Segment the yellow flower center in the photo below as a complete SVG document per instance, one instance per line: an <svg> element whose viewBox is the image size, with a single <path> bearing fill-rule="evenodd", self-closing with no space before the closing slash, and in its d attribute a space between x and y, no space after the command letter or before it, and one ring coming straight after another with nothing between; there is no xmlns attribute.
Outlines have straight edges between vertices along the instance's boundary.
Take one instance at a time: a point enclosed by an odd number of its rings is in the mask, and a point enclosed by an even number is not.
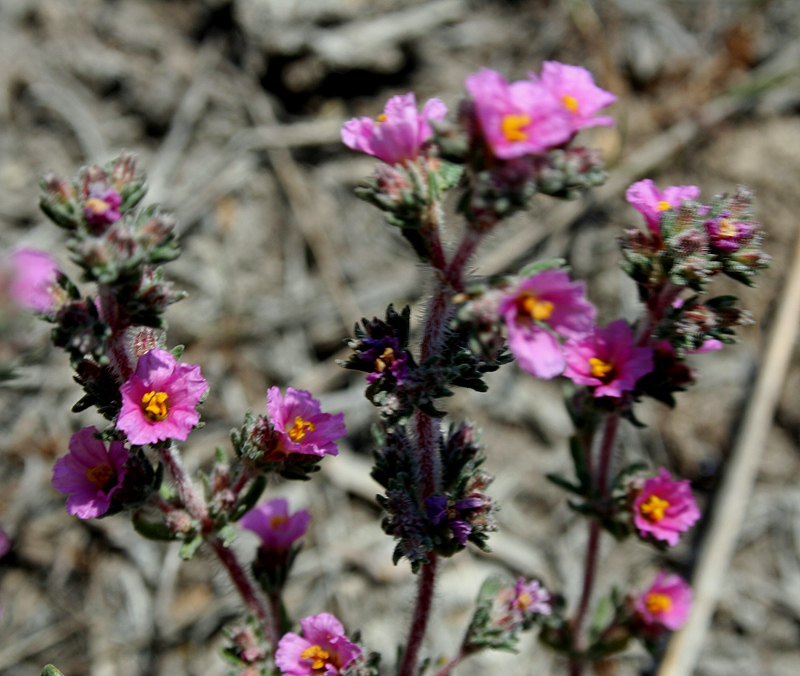
<svg viewBox="0 0 800 676"><path fill-rule="evenodd" d="M551 302L542 300L533 295L527 294L520 299L519 304L521 312L526 315L537 321L545 321L551 317L555 305Z"/></svg>
<svg viewBox="0 0 800 676"><path fill-rule="evenodd" d="M395 362L396 360L393 348L387 347L381 355L375 360L375 367L378 372L384 372L386 368Z"/></svg>
<svg viewBox="0 0 800 676"><path fill-rule="evenodd" d="M671 599L668 595L655 592L650 592L645 599L645 605L648 611L653 614L659 614L669 612L672 608L673 604Z"/></svg>
<svg viewBox="0 0 800 676"><path fill-rule="evenodd" d="M726 218L724 218L719 221L718 228L718 237L725 238L732 238L738 236L739 232L738 228L734 222Z"/></svg>
<svg viewBox="0 0 800 676"><path fill-rule="evenodd" d="M376 123L379 125L387 121L387 115L384 113L382 113L378 115L376 119Z"/></svg>
<svg viewBox="0 0 800 676"><path fill-rule="evenodd" d="M578 100L574 97L568 94L562 96L561 100L565 107L572 113L578 113L579 104Z"/></svg>
<svg viewBox="0 0 800 676"><path fill-rule="evenodd" d="M167 393L163 392L150 391L143 395L141 402L144 415L152 422L156 422L164 420L167 416L168 412L168 397Z"/></svg>
<svg viewBox="0 0 800 676"><path fill-rule="evenodd" d="M591 368L591 375L596 378L602 379L608 376L612 372L614 368L613 364L604 361L598 358L593 357L588 360Z"/></svg>
<svg viewBox="0 0 800 676"><path fill-rule="evenodd" d="M667 501L662 499L655 495L651 495L639 508L641 514L650 521L657 522L662 520L665 515L665 511L671 504Z"/></svg>
<svg viewBox="0 0 800 676"><path fill-rule="evenodd" d="M330 653L324 650L319 645L314 645L301 652L301 659L308 659L312 660L312 669L323 669L326 663L330 658Z"/></svg>
<svg viewBox="0 0 800 676"><path fill-rule="evenodd" d="M304 421L300 416L296 416L293 427L288 433L289 437L293 442L297 442L303 439L308 432L312 432L315 430L315 426L312 422Z"/></svg>
<svg viewBox="0 0 800 676"><path fill-rule="evenodd" d="M531 604L533 600L531 596L528 592L524 592L519 595L515 601L515 607L520 610L526 610Z"/></svg>
<svg viewBox="0 0 800 676"><path fill-rule="evenodd" d="M657 207L657 211L661 212L667 210L672 209L672 205L668 202L662 200L658 202Z"/></svg>
<svg viewBox="0 0 800 676"><path fill-rule="evenodd" d="M530 124L531 120L530 116L526 115L520 115L510 114L504 116L501 123L501 130L503 134L508 141L522 141L526 140L528 136L526 132L522 131L522 128Z"/></svg>
<svg viewBox="0 0 800 676"><path fill-rule="evenodd" d="M98 215L104 212L109 209L110 205L106 201L96 197L86 199L85 207L90 210L93 214Z"/></svg>
<svg viewBox="0 0 800 676"><path fill-rule="evenodd" d="M110 465L105 464L92 468L86 470L86 476L88 480L94 484L100 489L106 492L111 488L116 478L116 473Z"/></svg>
<svg viewBox="0 0 800 676"><path fill-rule="evenodd" d="M275 515L277 516L271 517L270 524L273 529L279 529L283 527L289 520L288 516Z"/></svg>

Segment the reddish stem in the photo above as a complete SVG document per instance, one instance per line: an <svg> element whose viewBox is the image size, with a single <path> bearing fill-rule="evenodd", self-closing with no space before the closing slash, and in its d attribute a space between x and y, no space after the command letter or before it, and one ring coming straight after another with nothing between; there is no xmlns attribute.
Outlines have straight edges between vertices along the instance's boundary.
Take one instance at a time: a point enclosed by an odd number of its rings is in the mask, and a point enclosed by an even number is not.
<svg viewBox="0 0 800 676"><path fill-rule="evenodd" d="M239 592L246 605L259 619L263 626L266 637L275 650L277 646L280 622L276 617L274 608L269 608L263 600L247 572L238 559L232 549L228 547L214 534L209 534L204 537L227 570L232 581Z"/></svg>
<svg viewBox="0 0 800 676"><path fill-rule="evenodd" d="M174 444L158 448L159 455L167 470L173 478L180 498L188 513L199 523L204 540L209 544L226 569L246 605L261 621L267 638L275 649L277 647L278 626L274 624L272 611L263 600L247 572L231 549L226 547L215 531L215 525L209 514L206 502L203 497L197 490L182 462L178 451Z"/></svg>
<svg viewBox="0 0 800 676"><path fill-rule="evenodd" d="M120 312L120 307L110 287L103 285L99 285L98 301L100 318L111 328L111 334L106 343L107 351L112 367L122 383L127 381L133 373L133 367L128 354L126 332L130 325L127 317L123 317Z"/></svg>
<svg viewBox="0 0 800 676"><path fill-rule="evenodd" d="M484 232L468 227L464 233L457 249L447 269L447 282L452 289L457 292L463 291L464 281L464 271L469 261L472 257L483 238Z"/></svg>
<svg viewBox="0 0 800 676"><path fill-rule="evenodd" d="M409 636L399 671L397 676L416 676L418 655L426 630L432 604L437 562L437 557L436 553L430 553L428 563L423 565L419 577L417 599Z"/></svg>
<svg viewBox="0 0 800 676"><path fill-rule="evenodd" d="M446 665L436 672L435 676L449 676L450 672L469 654L465 651L463 645L459 650L457 654Z"/></svg>
<svg viewBox="0 0 800 676"><path fill-rule="evenodd" d="M589 531L584 568L583 586L581 596L576 614L572 624L572 649L574 654L570 661L570 676L582 676L585 661L580 654L585 650L583 638L583 628L590 604L597 572L601 531L600 523L595 519L591 519L589 523ZM599 491L601 498L607 497L609 492L609 480L614 448L618 429L619 419L619 413L612 413L606 417L603 432L595 486Z"/></svg>

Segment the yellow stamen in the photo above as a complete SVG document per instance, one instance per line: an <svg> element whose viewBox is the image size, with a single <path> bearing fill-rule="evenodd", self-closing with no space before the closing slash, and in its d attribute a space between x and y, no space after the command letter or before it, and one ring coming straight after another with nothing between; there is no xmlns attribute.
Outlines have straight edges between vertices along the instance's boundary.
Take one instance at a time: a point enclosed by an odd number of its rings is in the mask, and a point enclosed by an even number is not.
<svg viewBox="0 0 800 676"><path fill-rule="evenodd" d="M273 529L278 529L284 526L289 520L288 516L275 515L277 516L271 517L270 524Z"/></svg>
<svg viewBox="0 0 800 676"><path fill-rule="evenodd" d="M725 217L719 221L718 228L718 237L725 238L732 238L739 235L739 230L735 223Z"/></svg>
<svg viewBox="0 0 800 676"><path fill-rule="evenodd" d="M566 93L561 99L566 108L572 113L578 113L579 104L578 100L574 97Z"/></svg>
<svg viewBox="0 0 800 676"><path fill-rule="evenodd" d="M549 301L545 301L541 300L535 296L528 294L520 299L519 303L521 312L529 316L536 321L545 321L550 318L554 309L554 304Z"/></svg>
<svg viewBox="0 0 800 676"><path fill-rule="evenodd" d="M111 466L105 464L92 468L86 470L86 476L88 480L94 484L100 489L106 492L111 488L116 479L116 473Z"/></svg>
<svg viewBox="0 0 800 676"><path fill-rule="evenodd" d="M156 422L164 420L167 416L169 410L167 405L168 399L167 393L163 392L150 391L142 396L141 402L144 415L151 421Z"/></svg>
<svg viewBox="0 0 800 676"><path fill-rule="evenodd" d="M504 116L501 123L501 130L503 134L508 141L525 141L529 135L521 129L530 124L531 120L530 116L526 115L518 115L510 114Z"/></svg>
<svg viewBox="0 0 800 676"><path fill-rule="evenodd" d="M667 501L662 499L655 495L651 495L639 508L641 514L650 521L657 522L662 520L665 515L665 511L671 504Z"/></svg>
<svg viewBox="0 0 800 676"><path fill-rule="evenodd" d="M515 601L515 607L520 610L526 610L531 604L533 600L531 596L528 592L524 592L519 595Z"/></svg>
<svg viewBox="0 0 800 676"><path fill-rule="evenodd" d="M301 659L312 659L312 669L316 670L324 668L326 663L330 658L330 653L324 650L319 645L314 645L301 652Z"/></svg>
<svg viewBox="0 0 800 676"><path fill-rule="evenodd" d="M105 201L97 197L93 197L88 199L85 204L85 207L89 209L93 214L100 214L108 210L110 205Z"/></svg>
<svg viewBox="0 0 800 676"><path fill-rule="evenodd" d="M387 119L387 115L383 113L377 116L376 120L377 124L381 124L384 123Z"/></svg>
<svg viewBox="0 0 800 676"><path fill-rule="evenodd" d="M669 612L672 608L673 605L672 600L668 595L654 592L647 594L645 601L645 605L648 611L653 614L659 614Z"/></svg>
<svg viewBox="0 0 800 676"><path fill-rule="evenodd" d="M658 202L657 209L659 212L667 210L672 209L672 205L668 202L662 200Z"/></svg>
<svg viewBox="0 0 800 676"><path fill-rule="evenodd" d="M308 432L312 432L315 430L315 426L312 422L304 421L300 416L296 416L292 429L288 432L290 439L294 442L302 440Z"/></svg>
<svg viewBox="0 0 800 676"><path fill-rule="evenodd" d="M375 367L377 371L381 373L385 371L387 367L394 363L396 360L394 352L391 347L387 347L381 355L376 359L375 363Z"/></svg>
<svg viewBox="0 0 800 676"><path fill-rule="evenodd" d="M614 368L613 364L609 363L597 358L592 357L588 360L591 368L591 375L596 378L602 379L606 377Z"/></svg>

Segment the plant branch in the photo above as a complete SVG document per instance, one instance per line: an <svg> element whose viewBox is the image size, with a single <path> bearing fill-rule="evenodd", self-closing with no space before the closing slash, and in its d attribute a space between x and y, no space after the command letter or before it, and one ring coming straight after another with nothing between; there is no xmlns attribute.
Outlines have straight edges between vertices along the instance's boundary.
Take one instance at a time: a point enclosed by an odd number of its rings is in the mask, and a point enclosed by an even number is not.
<svg viewBox="0 0 800 676"><path fill-rule="evenodd" d="M423 565L419 576L417 599L408 640L403 655L402 662L397 676L416 676L417 672L418 653L425 635L432 605L434 587L437 564L437 557L436 553L430 553L428 563Z"/></svg>
<svg viewBox="0 0 800 676"><path fill-rule="evenodd" d="M585 662L581 654L585 649L583 638L583 628L591 601L597 570L601 532L601 524L595 519L590 519L589 531L584 568L583 586L580 601L572 625L572 645L573 655L570 660L570 676L581 676ZM619 422L619 413L613 413L606 416L595 482L595 487L601 498L607 498L609 490L609 478Z"/></svg>
<svg viewBox="0 0 800 676"><path fill-rule="evenodd" d="M199 492L182 462L177 447L173 443L158 448L159 456L175 482L179 496L189 514L199 523L204 540L208 543L226 569L246 605L261 621L267 638L275 649L277 645L278 629L274 622L271 610L263 600L247 572L232 550L225 545L215 532L215 525L209 514L207 505L203 497Z"/></svg>

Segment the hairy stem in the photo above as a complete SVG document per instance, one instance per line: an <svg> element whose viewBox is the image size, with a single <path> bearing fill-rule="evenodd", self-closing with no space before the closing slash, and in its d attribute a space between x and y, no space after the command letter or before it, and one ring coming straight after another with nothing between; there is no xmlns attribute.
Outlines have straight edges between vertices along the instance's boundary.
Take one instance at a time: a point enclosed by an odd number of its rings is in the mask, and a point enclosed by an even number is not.
<svg viewBox="0 0 800 676"><path fill-rule="evenodd" d="M455 667L469 654L462 645L457 654L444 666L440 670L436 672L435 676L448 676Z"/></svg>
<svg viewBox="0 0 800 676"><path fill-rule="evenodd" d="M420 352L420 363L436 353L442 348L452 307L451 298L454 291L463 288L464 269L477 247L482 237L471 228L466 229L452 259L448 265L441 249L440 230L437 223L429 237L434 257L435 288L429 304ZM416 602L409 635L398 676L416 676L419 651L426 631L432 605L437 563L437 555L432 553L420 572ZM440 434L439 421L418 410L413 421L419 455L420 479L420 495L423 500L436 492L439 479L438 439Z"/></svg>
<svg viewBox="0 0 800 676"><path fill-rule="evenodd" d="M418 655L426 630L432 604L437 562L437 557L436 553L431 553L427 564L423 565L419 575L417 599L408 640L404 653L398 676L416 676L417 670Z"/></svg>
<svg viewBox="0 0 800 676"><path fill-rule="evenodd" d="M249 610L255 614L262 623L267 639L276 650L279 636L280 621L274 607L270 607L265 603L252 580L232 549L226 547L222 540L215 534L207 534L205 539L227 570L231 579Z"/></svg>
<svg viewBox="0 0 800 676"><path fill-rule="evenodd" d="M601 531L600 523L595 519L589 521L589 532L584 567L583 586L579 603L572 625L572 649L574 654L570 660L570 676L581 676L585 663L581 654L586 648L583 636L583 628L590 605L597 572ZM609 479L619 421L619 414L613 413L606 416L595 482L596 487L603 498L607 497L609 492Z"/></svg>
<svg viewBox="0 0 800 676"><path fill-rule="evenodd" d="M204 540L208 543L228 572L231 579L241 596L245 604L261 621L267 638L273 647L277 647L278 633L278 625L275 624L271 610L262 598L247 572L233 551L225 545L215 532L215 525L209 514L207 505L201 493L200 494L181 460L179 452L174 444L158 448L159 455L167 470L173 478L180 498L189 514L199 523Z"/></svg>

